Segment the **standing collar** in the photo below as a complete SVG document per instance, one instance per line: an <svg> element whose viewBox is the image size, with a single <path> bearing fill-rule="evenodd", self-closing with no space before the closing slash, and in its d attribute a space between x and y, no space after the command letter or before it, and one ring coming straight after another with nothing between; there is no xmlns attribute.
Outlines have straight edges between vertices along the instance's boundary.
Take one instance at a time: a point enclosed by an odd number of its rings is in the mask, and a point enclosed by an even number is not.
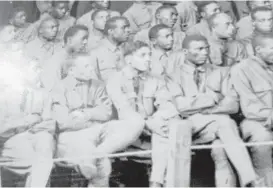
<svg viewBox="0 0 273 188"><path fill-rule="evenodd" d="M199 72L204 72L206 71L205 64L201 66L198 66L198 67L192 63L187 60L186 59L185 63L182 64L182 68L185 72L189 73L194 74L194 73L197 69Z"/></svg>

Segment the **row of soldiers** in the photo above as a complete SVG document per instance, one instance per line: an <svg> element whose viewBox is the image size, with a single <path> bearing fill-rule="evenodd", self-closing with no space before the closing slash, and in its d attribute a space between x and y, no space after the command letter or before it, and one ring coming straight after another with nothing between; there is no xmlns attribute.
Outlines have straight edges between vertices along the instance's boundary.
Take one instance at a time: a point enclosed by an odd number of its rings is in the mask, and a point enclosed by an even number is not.
<svg viewBox="0 0 273 188"><path fill-rule="evenodd" d="M152 150L151 187L159 187L164 185L168 159L168 138L170 127L180 126L184 129L182 137L192 135L194 144L212 143L212 145L225 144L223 148L213 147L211 154L215 164L215 182L217 187L228 186L236 186L236 173L241 186L256 186L259 182L269 187L273 186L272 145L254 145L249 154L242 141L259 142L272 141L272 104L273 22L273 13L269 1L247 1L251 14L243 18L235 25L233 16L222 11L218 1L189 2L193 24L182 24L178 17L178 11L176 6L144 1L136 1L122 16L117 12L108 9L109 1L93 1L94 9L77 20L70 16L69 1L53 1L43 12L39 20L30 24L26 23L26 14L22 8L17 8L11 13L10 22L0 33L1 45L1 106L1 154L6 168L20 174L28 174L26 186L42 187L46 185L53 166L53 158L60 158L57 163L73 168L89 181L89 186L108 186L111 164L110 159L102 156L123 150L132 145L142 150L148 144L139 137L151 137L151 141L148 145ZM239 125L229 116L240 112L244 115L244 119Z"/></svg>

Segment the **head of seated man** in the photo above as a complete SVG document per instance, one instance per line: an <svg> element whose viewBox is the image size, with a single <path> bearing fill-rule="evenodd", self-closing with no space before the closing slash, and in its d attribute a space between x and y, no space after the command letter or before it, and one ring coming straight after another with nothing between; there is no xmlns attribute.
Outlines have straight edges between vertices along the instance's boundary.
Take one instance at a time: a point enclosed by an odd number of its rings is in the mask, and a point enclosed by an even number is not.
<svg viewBox="0 0 273 188"><path fill-rule="evenodd" d="M122 17L113 17L107 20L106 25L105 23L104 34L107 36L108 40L109 40L115 44L119 45L127 41L129 37L129 28L130 24L127 18L120 16Z"/></svg>
<svg viewBox="0 0 273 188"><path fill-rule="evenodd" d="M27 14L24 8L22 7L17 7L13 9L9 16L9 23L15 27L16 28L24 28L28 26L29 24L27 22Z"/></svg>
<svg viewBox="0 0 273 188"><path fill-rule="evenodd" d="M67 29L66 34L65 32L64 37L65 49L66 49L68 53L72 54L85 53L86 51L87 44L89 35L88 29L86 26L80 25L75 25Z"/></svg>
<svg viewBox="0 0 273 188"><path fill-rule="evenodd" d="M66 78L67 77L73 78L77 81L82 82L87 82L91 80L98 80L98 79L95 68L91 62L90 64L90 57L86 54L80 54L69 60L62 66L62 74L63 72L62 78Z"/></svg>
<svg viewBox="0 0 273 188"><path fill-rule="evenodd" d="M259 34L253 37L252 42L253 47L256 55L258 57L262 60L268 65L272 66L273 64L273 35L272 33L268 33L266 34Z"/></svg>
<svg viewBox="0 0 273 188"><path fill-rule="evenodd" d="M213 15L208 19L208 23L210 27L212 34L212 35L218 39L228 39L234 37L236 30L234 25L233 20L231 16L225 13L218 13Z"/></svg>
<svg viewBox="0 0 273 188"><path fill-rule="evenodd" d="M140 41L136 41L136 42L129 43L127 44L125 49L124 50L124 54L126 63L133 72L142 73L149 71L150 67L151 59L151 51L149 45L145 43Z"/></svg>
<svg viewBox="0 0 273 188"><path fill-rule="evenodd" d="M106 22L110 17L109 12L107 10L101 9L99 10L95 10L91 17L92 23L94 29L99 31L102 32L104 31L105 26Z"/></svg>
<svg viewBox="0 0 273 188"><path fill-rule="evenodd" d="M156 11L155 15L156 19L156 23L159 24L164 24L170 27L171 28L173 28L177 21L177 18L178 14L177 10L174 6L168 5L162 5L164 6L160 6Z"/></svg>
<svg viewBox="0 0 273 188"><path fill-rule="evenodd" d="M198 67L199 66L205 65L209 55L209 45L206 38L204 36L198 35L189 35L185 37L185 38L182 45L186 60L187 61Z"/></svg>
<svg viewBox="0 0 273 188"><path fill-rule="evenodd" d="M106 9L104 10L109 9L110 5L110 1L108 0L97 0L92 2L91 1L93 9Z"/></svg>
<svg viewBox="0 0 273 188"><path fill-rule="evenodd" d="M198 12L199 12L201 18L206 20L207 19L211 16L216 13L220 13L221 9L220 10L220 5L215 1L198 1L194 3L196 4L198 8Z"/></svg>
<svg viewBox="0 0 273 188"><path fill-rule="evenodd" d="M252 1L254 0L248 0L250 1L246 1L246 4L249 10L251 11L256 8L259 7L266 7L271 8L271 6L270 1L266 0L265 1L261 0L256 0Z"/></svg>
<svg viewBox="0 0 273 188"><path fill-rule="evenodd" d="M168 26L164 24L159 24L154 26L153 26L149 31L148 35L151 42L153 48L163 51L168 51L172 49L174 41L173 38L173 33L172 29Z"/></svg>
<svg viewBox="0 0 273 188"><path fill-rule="evenodd" d="M51 17L47 17L42 20L38 28L38 36L44 40L47 41L54 41L56 38L58 32L58 28L59 26L58 21Z"/></svg>
<svg viewBox="0 0 273 188"><path fill-rule="evenodd" d="M273 28L273 13L271 8L265 7L256 7L258 8L254 8L251 12L251 16L252 22L255 32L262 33L271 33Z"/></svg>
<svg viewBox="0 0 273 188"><path fill-rule="evenodd" d="M69 10L69 2L67 1L53 1L53 9L51 13L52 16L57 19L62 19L66 17L67 13Z"/></svg>

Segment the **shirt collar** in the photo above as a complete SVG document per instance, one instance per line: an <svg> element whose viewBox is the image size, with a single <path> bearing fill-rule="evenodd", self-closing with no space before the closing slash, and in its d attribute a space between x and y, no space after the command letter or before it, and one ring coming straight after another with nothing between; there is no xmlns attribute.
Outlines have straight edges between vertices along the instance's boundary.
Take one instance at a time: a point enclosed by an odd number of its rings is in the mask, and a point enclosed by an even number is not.
<svg viewBox="0 0 273 188"><path fill-rule="evenodd" d="M117 52L115 51L119 50L119 47L113 44L106 38L104 39L103 40L103 45L112 52Z"/></svg>
<svg viewBox="0 0 273 188"><path fill-rule="evenodd" d="M269 65L266 63L260 58L256 56L252 56L251 58L256 62L260 64L263 68L267 69L271 69L269 70L273 71L273 65Z"/></svg>
<svg viewBox="0 0 273 188"><path fill-rule="evenodd" d="M153 59L160 60L165 57L168 57L169 53L170 52L164 52L163 50L155 49L157 48L152 48L152 55Z"/></svg>
<svg viewBox="0 0 273 188"><path fill-rule="evenodd" d="M126 67L122 70L123 75L129 80L133 80L135 78L139 78L143 80L145 80L147 78L148 74L148 72L146 72L139 74L135 71L134 71L129 67L128 66Z"/></svg>
<svg viewBox="0 0 273 188"><path fill-rule="evenodd" d="M89 82L87 81L80 81L71 76L68 75L63 81L65 86L66 86L67 89L71 90L78 86L87 84Z"/></svg>
<svg viewBox="0 0 273 188"><path fill-rule="evenodd" d="M198 67L192 63L187 60L182 65L183 72L184 71L188 73L193 74L196 72L194 71L204 72L206 71L205 66L206 65L198 66Z"/></svg>

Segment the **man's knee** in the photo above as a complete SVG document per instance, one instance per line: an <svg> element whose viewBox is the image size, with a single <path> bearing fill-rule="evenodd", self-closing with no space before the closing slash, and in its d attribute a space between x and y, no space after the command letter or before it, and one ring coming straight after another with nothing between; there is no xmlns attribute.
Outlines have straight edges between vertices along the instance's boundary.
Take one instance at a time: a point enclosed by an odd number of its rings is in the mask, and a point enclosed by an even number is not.
<svg viewBox="0 0 273 188"><path fill-rule="evenodd" d="M252 142L261 142L272 141L273 139L271 131L270 131L266 128L263 126L262 122L253 121L249 120L244 120L241 124L240 126L242 130L244 138L249 137Z"/></svg>

